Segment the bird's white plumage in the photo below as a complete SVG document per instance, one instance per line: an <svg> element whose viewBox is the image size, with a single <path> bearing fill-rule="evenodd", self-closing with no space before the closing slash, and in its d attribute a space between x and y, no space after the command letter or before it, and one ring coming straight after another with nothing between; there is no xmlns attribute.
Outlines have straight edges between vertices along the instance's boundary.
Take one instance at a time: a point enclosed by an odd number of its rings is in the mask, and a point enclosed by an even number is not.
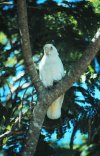
<svg viewBox="0 0 100 156"><path fill-rule="evenodd" d="M58 53L57 49L51 44L46 44L44 47L44 55L42 59L39 64L39 72L40 78L43 83L44 86L46 87L53 86L53 82L56 81L58 81L62 79L63 76L64 78L64 68ZM61 115L61 108L64 96L65 95L62 95L52 103L49 107L47 111L47 114L48 118L53 119L58 119Z"/></svg>

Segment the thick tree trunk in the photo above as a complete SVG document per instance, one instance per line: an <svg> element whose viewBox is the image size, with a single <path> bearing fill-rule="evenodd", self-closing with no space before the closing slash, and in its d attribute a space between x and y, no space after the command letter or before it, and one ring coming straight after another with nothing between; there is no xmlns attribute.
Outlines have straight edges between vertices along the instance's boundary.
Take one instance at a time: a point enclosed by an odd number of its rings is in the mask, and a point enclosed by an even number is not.
<svg viewBox="0 0 100 156"><path fill-rule="evenodd" d="M22 49L26 66L30 77L38 93L38 100L37 104L34 109L33 113L33 117L30 122L29 132L28 133L23 149L22 155L25 156L33 156L35 152L39 137L41 128L47 111L48 106L58 97L70 88L74 82L78 80L81 75L86 69L87 67L90 63L93 58L99 50L100 48L100 30L99 28L98 33L91 44L90 44L84 52L84 54L81 59L77 62L75 64L72 70L69 75L67 75L58 83L54 89L49 90L49 91L45 89L40 81L39 77L35 68L32 58L32 56L30 44L28 27L27 18L27 12L26 1L24 0L18 0L18 4L17 2L18 7L18 11L19 27L21 33L22 45Z"/></svg>

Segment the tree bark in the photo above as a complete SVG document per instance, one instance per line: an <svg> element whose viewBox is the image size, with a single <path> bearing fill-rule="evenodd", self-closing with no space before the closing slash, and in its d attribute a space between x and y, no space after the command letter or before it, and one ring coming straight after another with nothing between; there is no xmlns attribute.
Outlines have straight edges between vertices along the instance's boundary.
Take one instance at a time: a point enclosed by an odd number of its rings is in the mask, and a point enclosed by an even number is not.
<svg viewBox="0 0 100 156"><path fill-rule="evenodd" d="M100 48L100 28L97 33L97 34L94 38L93 42L90 43L90 44L84 52L84 53L81 59L77 62L75 64L72 70L69 75L66 75L53 89L49 90L45 89L42 84L40 80L34 65L32 58L31 48L30 43L28 26L27 19L27 12L26 1L24 0L18 0L18 4L17 2L18 8L18 17L19 27L21 34L22 44L22 48L25 64L27 68L29 75L38 93L38 100L37 104L34 109L33 114L33 116L30 122L29 130L26 139L23 149L22 154L24 156L33 156L35 152L39 137L41 128L49 105L62 94L66 91L71 87L73 83L77 81L81 75L86 69L89 64L99 50Z"/></svg>
<svg viewBox="0 0 100 156"><path fill-rule="evenodd" d="M30 44L29 29L28 30L27 15L27 11L26 0L19 0L17 1L18 17L19 28L21 39L22 39L21 42L22 48L24 59L25 65L27 69L33 83L37 91L41 91L44 88L40 80L36 70L35 67L34 63L32 59L32 52Z"/></svg>

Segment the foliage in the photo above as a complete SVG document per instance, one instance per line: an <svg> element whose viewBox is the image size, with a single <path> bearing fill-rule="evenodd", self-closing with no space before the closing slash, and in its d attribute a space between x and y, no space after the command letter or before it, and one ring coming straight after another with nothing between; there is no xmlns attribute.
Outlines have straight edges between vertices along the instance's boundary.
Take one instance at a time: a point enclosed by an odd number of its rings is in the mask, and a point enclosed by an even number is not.
<svg viewBox="0 0 100 156"><path fill-rule="evenodd" d="M1 100L0 105L0 135L1 133L0 147L6 149L8 155L11 155L11 152L15 153L19 153L20 150L29 125L29 121L32 115L32 110L37 100L37 96L36 92L31 83L31 81L26 70L24 66L24 62L21 48L21 44L18 27L17 14L17 10L16 1L9 1L14 5L7 5L3 4L4 1L2 0L0 7L0 51L1 69L0 73L1 79L0 87L1 91L0 96ZM27 1L28 12L29 26L30 37L31 41L31 45L35 62L37 68L39 60L41 56L42 50L43 45L48 42L53 42L58 49L61 57L63 61L66 71L70 73L70 71L74 64L74 62L81 58L84 50L91 40L97 29L100 25L99 2L100 1L96 0L96 4L94 1L83 1L76 3L67 3L64 0L59 7L54 1L47 1L44 3L39 5L33 1ZM70 148L74 147L74 138L78 129L83 134L87 134L90 136L88 140L92 145L93 143L94 151L99 145L91 138L95 137L94 132L96 131L98 136L98 131L100 116L99 117L100 105L99 100L96 96L96 90L100 95L100 82L99 84L100 76L99 78L100 68L98 63L98 70L97 68L97 64L100 57L99 52L96 57L77 83L73 84L72 88L67 92L65 96L65 100L63 108L62 124L59 120L55 127L52 122L46 119L44 125L44 129L47 131L46 136L48 139L50 146L54 146L58 148L58 143L53 142L50 139L52 135L51 134L56 130L57 135L56 142L63 138L67 130L69 130L72 124L74 128L71 138L70 143ZM87 150L90 150L91 146L90 144L89 147L86 141L84 147L87 146ZM76 148L80 151L84 151L84 148L81 148L80 145ZM52 128L48 127L49 122ZM2 134L6 134L3 137ZM81 156L85 155L83 153Z"/></svg>
<svg viewBox="0 0 100 156"><path fill-rule="evenodd" d="M95 12L99 14L100 12L100 4L99 0L89 0L92 5L93 5Z"/></svg>

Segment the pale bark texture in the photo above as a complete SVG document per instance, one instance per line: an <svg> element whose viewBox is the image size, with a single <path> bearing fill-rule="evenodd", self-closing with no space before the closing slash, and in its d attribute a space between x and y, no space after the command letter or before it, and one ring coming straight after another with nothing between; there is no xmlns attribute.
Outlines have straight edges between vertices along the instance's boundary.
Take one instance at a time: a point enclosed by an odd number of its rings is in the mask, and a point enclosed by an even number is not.
<svg viewBox="0 0 100 156"><path fill-rule="evenodd" d="M25 141L22 153L23 156L34 156L40 133L41 128L47 111L49 105L58 97L65 92L71 87L74 82L76 82L86 69L100 48L100 30L98 30L98 34L99 34L90 44L84 52L84 53L80 60L74 64L73 68L70 72L70 74L65 76L53 89L49 90L45 89L40 81L39 77L36 70L32 59L31 46L30 47L29 33L27 19L27 12L26 1L24 0L18 0L17 7L18 5L18 15L19 29L21 33L22 47L23 54L25 63L26 66L30 77L37 91L38 95L38 100L37 104L34 109L33 114L33 116L30 122L30 124L28 134Z"/></svg>

